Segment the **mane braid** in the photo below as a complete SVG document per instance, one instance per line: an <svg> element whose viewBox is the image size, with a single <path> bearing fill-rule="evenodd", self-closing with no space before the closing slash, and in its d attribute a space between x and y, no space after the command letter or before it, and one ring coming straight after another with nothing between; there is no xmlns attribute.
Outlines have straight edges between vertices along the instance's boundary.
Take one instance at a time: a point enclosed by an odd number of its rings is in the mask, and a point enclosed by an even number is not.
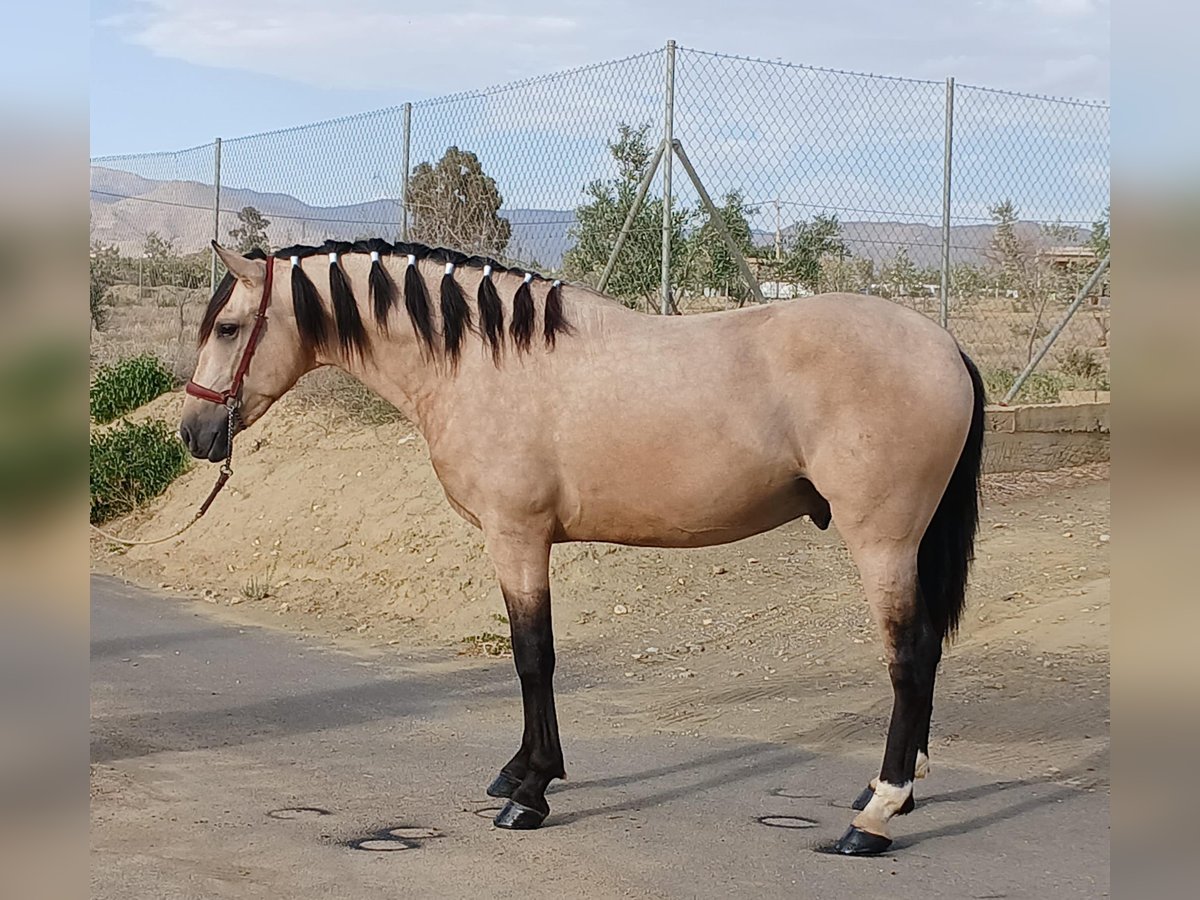
<svg viewBox="0 0 1200 900"><path fill-rule="evenodd" d="M545 301L543 335L547 348L554 349L557 333L571 333L573 329L567 321L563 312L561 292L561 282L556 280L552 284L547 294Z"/></svg>
<svg viewBox="0 0 1200 900"><path fill-rule="evenodd" d="M448 271L442 278L440 293L443 337L445 352L453 364L457 362L465 336L471 325L470 309L465 298L452 273Z"/></svg>
<svg viewBox="0 0 1200 900"><path fill-rule="evenodd" d="M369 296L372 301L374 317L380 329L386 332L389 314L396 301L396 286L388 271L382 264L379 258L372 260L368 281Z"/></svg>
<svg viewBox="0 0 1200 900"><path fill-rule="evenodd" d="M479 310L480 324L484 340L490 347L494 363L498 365L504 337L503 307L489 272L480 279L477 295L477 303Z"/></svg>
<svg viewBox="0 0 1200 900"><path fill-rule="evenodd" d="M429 352L433 354L433 326L429 300L425 285L416 264L407 266L404 281L405 306L414 330L420 341Z"/></svg>
<svg viewBox="0 0 1200 900"><path fill-rule="evenodd" d="M513 317L510 327L510 333L518 352L529 352L534 328L534 320L535 314L534 303L529 283L523 280L518 288L513 301Z"/></svg>
<svg viewBox="0 0 1200 900"><path fill-rule="evenodd" d="M337 330L342 353L348 358L354 354L362 356L367 349L367 335L351 288L338 262L331 260L329 268L329 283Z"/></svg>
<svg viewBox="0 0 1200 900"><path fill-rule="evenodd" d="M303 342L317 349L326 349L330 338L327 317L320 295L316 287L299 264L291 267L291 285L293 309L300 335Z"/></svg>

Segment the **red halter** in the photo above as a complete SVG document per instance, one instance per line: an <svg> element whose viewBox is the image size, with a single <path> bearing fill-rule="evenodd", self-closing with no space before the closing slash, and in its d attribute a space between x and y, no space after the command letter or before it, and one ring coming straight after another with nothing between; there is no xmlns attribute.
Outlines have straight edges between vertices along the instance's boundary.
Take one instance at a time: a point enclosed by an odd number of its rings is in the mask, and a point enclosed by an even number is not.
<svg viewBox="0 0 1200 900"><path fill-rule="evenodd" d="M190 380L185 387L186 394L235 409L240 405L240 391L261 334L266 322L266 312L271 298L273 275L273 257L266 256L266 272L262 295L252 330L229 389L221 393Z"/></svg>

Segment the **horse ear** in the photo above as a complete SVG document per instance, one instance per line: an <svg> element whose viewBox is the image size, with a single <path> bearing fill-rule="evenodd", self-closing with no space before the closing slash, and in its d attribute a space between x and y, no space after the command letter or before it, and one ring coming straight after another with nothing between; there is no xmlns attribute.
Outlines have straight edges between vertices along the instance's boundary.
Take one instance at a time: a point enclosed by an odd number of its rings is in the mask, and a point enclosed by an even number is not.
<svg viewBox="0 0 1200 900"><path fill-rule="evenodd" d="M266 265L263 260L250 259L243 256L222 246L214 240L211 244L214 251L232 274L246 285L251 286L261 285L265 279Z"/></svg>

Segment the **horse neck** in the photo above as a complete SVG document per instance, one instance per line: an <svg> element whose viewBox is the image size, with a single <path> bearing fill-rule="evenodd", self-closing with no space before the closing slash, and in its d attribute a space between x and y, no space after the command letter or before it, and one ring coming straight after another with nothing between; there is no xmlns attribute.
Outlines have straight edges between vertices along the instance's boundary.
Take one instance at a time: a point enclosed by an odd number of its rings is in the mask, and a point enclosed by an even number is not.
<svg viewBox="0 0 1200 900"><path fill-rule="evenodd" d="M435 352L431 355L419 340L405 307L403 288L408 261L402 256L384 257L381 261L397 286L396 303L389 314L387 330L377 327L367 289L370 257L359 255L343 257L343 266L354 288L354 298L368 335L368 351L361 356L334 354L317 362L339 367L394 405L422 431L453 401L454 391L469 382L471 390L499 396L512 389L515 373L543 360L550 362L555 354L578 352L578 344L591 340L604 330L606 318L630 312L624 306L587 289L564 284L562 294L564 311L573 333L562 336L553 349L546 346L541 331L544 313L540 290L536 306L535 333L522 367L516 363L516 353L506 332L513 316L513 299L523 277L517 273L497 273L492 276L503 308L506 334L505 347L497 366L485 350L478 332L478 308L476 299L482 271L473 267L460 267L453 273L471 309L472 326L462 347L458 365L451 365L442 352L440 291L445 265L428 259L416 262L433 315ZM323 299L330 305L330 299L323 290Z"/></svg>

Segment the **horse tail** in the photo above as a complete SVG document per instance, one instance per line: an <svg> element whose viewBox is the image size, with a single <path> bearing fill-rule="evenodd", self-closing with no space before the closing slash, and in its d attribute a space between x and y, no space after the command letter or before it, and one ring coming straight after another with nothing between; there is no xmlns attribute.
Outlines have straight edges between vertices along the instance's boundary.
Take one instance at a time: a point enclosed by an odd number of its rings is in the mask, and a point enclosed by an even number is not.
<svg viewBox="0 0 1200 900"><path fill-rule="evenodd" d="M940 638L952 637L957 630L963 611L968 570L973 559L979 512L979 489L984 431L985 388L977 368L968 357L960 352L971 381L974 395L972 415L966 441L949 482L919 546L918 557L918 579L922 595L932 622Z"/></svg>

